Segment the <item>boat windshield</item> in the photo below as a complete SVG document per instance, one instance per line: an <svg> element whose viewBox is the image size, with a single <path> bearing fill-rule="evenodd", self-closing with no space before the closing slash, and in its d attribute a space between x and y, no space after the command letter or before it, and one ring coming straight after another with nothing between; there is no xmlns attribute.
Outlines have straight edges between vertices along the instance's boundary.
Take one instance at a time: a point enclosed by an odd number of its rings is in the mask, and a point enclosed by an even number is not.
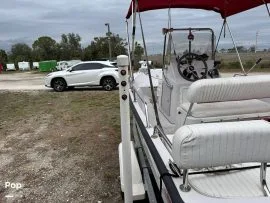
<svg viewBox="0 0 270 203"><path fill-rule="evenodd" d="M206 54L210 58L212 58L213 52L214 42L213 37L211 32L207 31L196 31L185 30L181 31L171 32L171 42L167 45L171 44L171 54L175 54L180 57L190 52L193 53L200 55ZM190 39L188 38L191 37Z"/></svg>

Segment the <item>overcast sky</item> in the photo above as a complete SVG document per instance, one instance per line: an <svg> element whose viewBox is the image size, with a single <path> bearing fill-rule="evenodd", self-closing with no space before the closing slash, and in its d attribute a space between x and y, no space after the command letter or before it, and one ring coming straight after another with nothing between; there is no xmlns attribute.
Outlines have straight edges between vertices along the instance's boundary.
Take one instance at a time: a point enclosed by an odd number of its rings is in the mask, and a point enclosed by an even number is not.
<svg viewBox="0 0 270 203"><path fill-rule="evenodd" d="M112 33L118 33L121 37L126 38L125 23L125 17L130 1L128 0L47 0L1 0L0 7L0 47L8 51L13 43L24 42L30 45L40 36L48 35L58 41L62 33L67 33L72 32L80 34L83 46L87 46L95 36L104 36L107 29L103 23L110 23ZM228 21L233 32L238 45L250 46L255 44L256 32L258 32L258 42L259 48L263 48L270 47L270 19L267 13L265 6L261 6L252 10L230 17ZM215 30L217 36L222 24L222 20L219 14L210 11L181 9L174 9L172 12L172 27L209 27ZM168 14L168 10L159 10L157 11L150 11L142 13L144 30L148 44L149 53L156 53L161 52L162 48L163 38L161 31L162 28L167 26ZM233 46L227 33L227 39L222 39L221 46L227 48ZM140 29L137 30L138 39L140 42Z"/></svg>

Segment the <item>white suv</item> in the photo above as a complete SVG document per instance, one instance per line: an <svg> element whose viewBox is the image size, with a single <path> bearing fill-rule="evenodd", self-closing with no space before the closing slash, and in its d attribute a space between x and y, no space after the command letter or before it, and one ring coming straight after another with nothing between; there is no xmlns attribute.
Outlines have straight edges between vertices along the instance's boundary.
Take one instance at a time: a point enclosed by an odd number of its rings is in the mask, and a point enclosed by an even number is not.
<svg viewBox="0 0 270 203"><path fill-rule="evenodd" d="M65 70L51 73L46 76L45 81L45 86L50 87L59 92L63 91L68 88L70 89L79 86L102 86L106 91L110 91L114 89L118 85L119 81L118 74L118 69L109 62L107 61L90 61L86 62L82 62L75 65Z"/></svg>

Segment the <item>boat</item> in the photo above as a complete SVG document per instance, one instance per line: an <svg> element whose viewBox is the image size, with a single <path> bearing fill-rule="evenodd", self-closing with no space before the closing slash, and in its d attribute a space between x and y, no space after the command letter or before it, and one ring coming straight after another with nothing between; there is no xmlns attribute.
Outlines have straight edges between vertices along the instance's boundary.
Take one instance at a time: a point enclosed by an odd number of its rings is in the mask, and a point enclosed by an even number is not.
<svg viewBox="0 0 270 203"><path fill-rule="evenodd" d="M247 71L244 67L227 20L231 16L264 4L270 17L268 6L269 0L209 0L158 0L154 1L140 0L132 0L126 17L127 33L129 33L129 25L128 20L132 15L132 40L128 37L129 56L118 56L117 61L119 69L120 84L119 85L122 141L119 146L119 154L121 189L123 193L125 202L130 202L146 199L150 202L180 203L185 202L270 202L270 191L267 184L270 178L267 172L270 160L270 75L264 75L252 76L248 74L260 63L261 58ZM164 36L163 69L152 69L148 59L146 44L141 17L142 12L157 9L168 9L168 27L161 30ZM171 28L170 10L178 8L203 9L219 13L223 19L223 24L217 43L214 31L210 28ZM230 77L224 78L220 76L218 67L220 62L216 60L216 52L220 37L224 30L228 30L234 44L237 56L241 65L241 73ZM141 29L146 61L139 71L135 73L132 69L134 61L134 49L136 25L138 18Z"/></svg>

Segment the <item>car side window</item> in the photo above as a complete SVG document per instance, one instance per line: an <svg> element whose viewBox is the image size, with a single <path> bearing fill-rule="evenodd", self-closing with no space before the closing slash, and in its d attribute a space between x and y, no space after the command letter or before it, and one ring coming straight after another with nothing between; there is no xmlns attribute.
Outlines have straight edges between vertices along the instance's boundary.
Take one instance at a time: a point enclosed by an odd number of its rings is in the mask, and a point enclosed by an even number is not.
<svg viewBox="0 0 270 203"><path fill-rule="evenodd" d="M94 70L101 69L108 66L106 66L106 65L98 63L83 63L85 64L80 64L72 68L74 69L71 70L75 71L84 70Z"/></svg>
<svg viewBox="0 0 270 203"><path fill-rule="evenodd" d="M84 70L84 68L85 64L80 64L75 66L71 69L74 71L77 71Z"/></svg>
<svg viewBox="0 0 270 203"><path fill-rule="evenodd" d="M98 63L93 63L89 64L91 66L91 70L98 69L102 69L105 65Z"/></svg>

